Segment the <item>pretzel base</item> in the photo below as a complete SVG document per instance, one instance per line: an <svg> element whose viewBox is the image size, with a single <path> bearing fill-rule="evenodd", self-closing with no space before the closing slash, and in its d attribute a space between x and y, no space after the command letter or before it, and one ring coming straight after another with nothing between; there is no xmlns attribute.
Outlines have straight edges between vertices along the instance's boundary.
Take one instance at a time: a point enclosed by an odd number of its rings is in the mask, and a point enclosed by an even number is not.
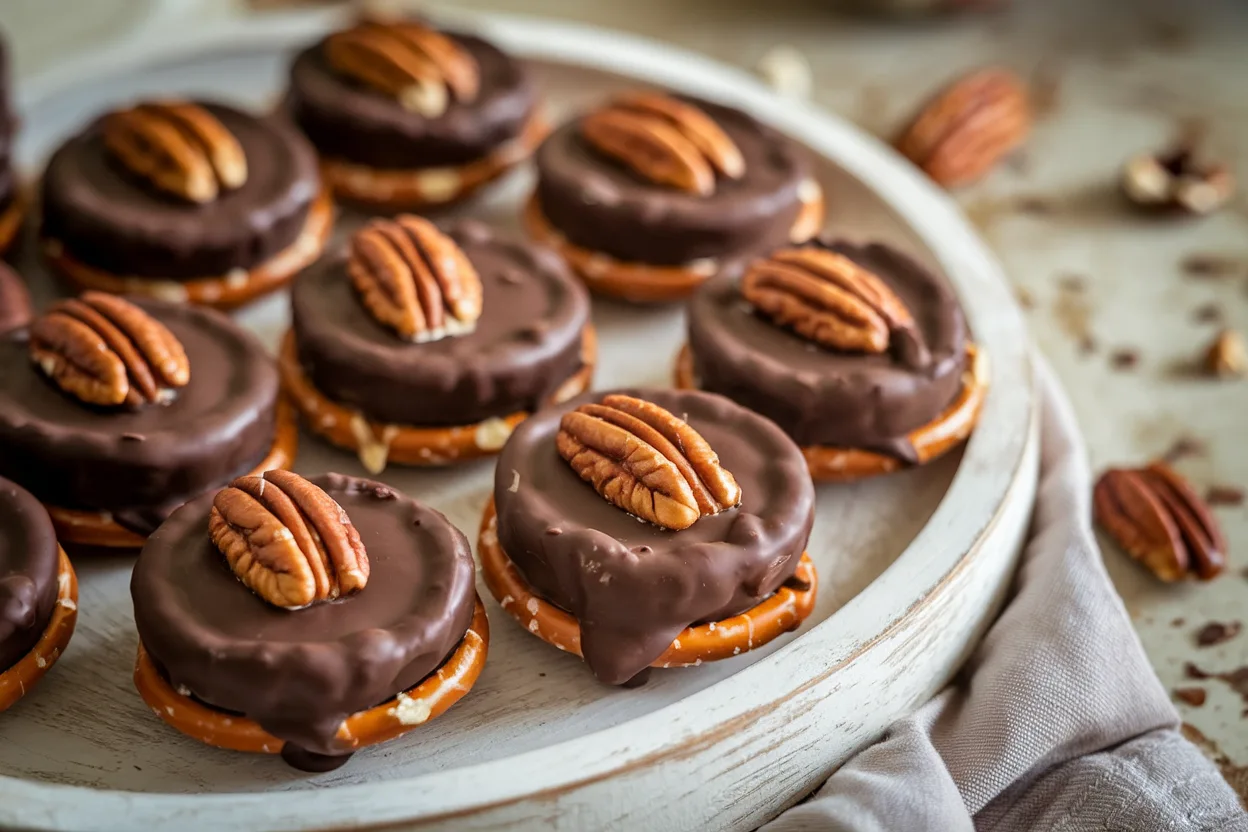
<svg viewBox="0 0 1248 832"><path fill-rule="evenodd" d="M787 581L774 593L746 612L720 621L687 627L652 664L652 668L686 667L728 658L761 646L797 628L813 611L818 585L817 572L810 557L803 552L794 576ZM527 630L560 650L581 656L580 627L574 615L538 596L499 544L495 506L492 496L485 509L479 535L478 550L486 585L501 607Z"/></svg>
<svg viewBox="0 0 1248 832"><path fill-rule="evenodd" d="M549 126L541 116L533 116L526 125L519 136L485 156L464 165L413 169L382 169L330 157L321 157L322 176L339 200L362 208L383 213L410 211L449 206L467 198L529 157L549 132Z"/></svg>
<svg viewBox="0 0 1248 832"><path fill-rule="evenodd" d="M357 750L395 738L442 714L469 691L475 683L485 663L489 640L489 625L482 600L476 597L472 622L458 646L437 670L414 687L377 706L349 715L339 727L333 742L344 758ZM273 754L282 753L285 742L264 730L257 722L240 715L223 712L177 691L156 668L144 645L139 642L133 679L139 694L156 715L183 734L211 746L243 752Z"/></svg>
<svg viewBox="0 0 1248 832"><path fill-rule="evenodd" d="M515 427L530 415L522 411L470 425L449 427L425 427L377 422L368 419L362 413L331 400L318 390L307 376L298 357L293 331L287 331L279 353L279 368L285 390L294 401L309 429L340 448L355 451L365 469L372 475L380 474L388 463L416 466L441 466L497 454ZM583 392L590 387L597 354L596 331L587 323L582 336L582 369L566 380L551 399L551 403L559 403Z"/></svg>
<svg viewBox="0 0 1248 832"><path fill-rule="evenodd" d="M139 549L145 544L146 537L118 524L109 513L49 506L45 506L52 520L58 538L63 544L110 549ZM287 468L294 461L298 442L298 423L292 405L285 396L280 396L277 404L275 437L269 453L249 474L256 475L271 470Z"/></svg>
<svg viewBox="0 0 1248 832"><path fill-rule="evenodd" d="M19 193L5 210L0 213L0 256L7 254L12 248L20 230L25 216L26 197Z"/></svg>
<svg viewBox="0 0 1248 832"><path fill-rule="evenodd" d="M916 451L920 466L938 458L964 441L977 424L989 383L988 355L975 345L967 343L967 368L963 375L963 385L957 397L935 420L911 432L908 437ZM909 466L902 459L862 449L821 446L801 447L813 480L825 482L847 482L890 473ZM682 348L677 359L674 374L675 386L679 389L697 389L691 350L686 343Z"/></svg>
<svg viewBox="0 0 1248 832"><path fill-rule="evenodd" d="M5 711L23 697L51 668L65 651L76 626L78 590L76 574L64 550L58 547L58 596L53 613L46 629L34 647L11 667L0 673L0 712Z"/></svg>
<svg viewBox="0 0 1248 832"><path fill-rule="evenodd" d="M611 256L575 245L554 228L544 213L534 192L522 210L522 220L525 230L534 240L555 250L595 293L636 303L665 303L686 299L704 282L718 272L718 263L712 259L701 260L680 266L667 266L617 260ZM805 200L790 233L792 243L804 242L817 234L824 221L825 205L822 189L810 179L816 190Z"/></svg>
<svg viewBox="0 0 1248 832"><path fill-rule="evenodd" d="M62 274L78 289L103 291L115 294L132 294L159 298L176 302L186 302L227 310L236 308L283 287L305 268L317 260L324 249L334 225L334 209L328 190L323 190L312 204L303 228L294 243L249 271L241 269L224 276L213 276L184 281L155 278L119 276L83 263L71 256L62 241L45 237L42 241L43 254L50 265Z"/></svg>

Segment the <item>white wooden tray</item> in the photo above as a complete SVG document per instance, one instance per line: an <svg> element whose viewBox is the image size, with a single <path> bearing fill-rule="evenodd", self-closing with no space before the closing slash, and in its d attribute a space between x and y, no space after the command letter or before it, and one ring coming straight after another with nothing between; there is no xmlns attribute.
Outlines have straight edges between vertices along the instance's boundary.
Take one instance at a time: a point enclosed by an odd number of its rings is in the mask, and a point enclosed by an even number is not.
<svg viewBox="0 0 1248 832"><path fill-rule="evenodd" d="M823 157L818 172L830 200L830 227L851 236L889 240L952 277L976 337L991 358L992 386L979 428L965 450L929 467L858 485L822 487L810 551L821 573L816 612L799 632L739 658L694 669L656 672L643 688L627 690L598 685L578 661L529 636L487 599L492 633L489 661L475 689L444 716L394 743L360 753L337 772L312 776L289 769L280 759L211 749L181 736L152 715L132 688L135 643L128 586L131 557L78 559L81 592L78 630L64 658L34 693L0 718L0 827L75 829L319 829L340 828L749 829L806 794L845 758L939 689L953 674L996 610L1012 571L1034 494L1038 455L1032 380L1024 325L996 263L948 199L879 143L824 112L779 99L749 76L693 55L616 33L532 19L489 16L471 22L510 51L531 60L557 116L614 88L644 81L739 105L801 140ZM24 119L20 156L31 172L58 141L103 108L148 93L200 93L267 107L280 91L287 54L332 23L327 14L300 14L156 33L37 78L20 92ZM636 309L595 301L602 355L596 386L669 383L671 362L684 336L681 309ZM487 463L448 471L388 470L382 478L441 509L472 538L488 493L492 467ZM525 170L470 213L510 225L532 178ZM356 460L305 436L297 468L361 473ZM286 299L272 297L238 316L274 344L286 323ZM47 299L52 289L33 260L23 267Z"/></svg>

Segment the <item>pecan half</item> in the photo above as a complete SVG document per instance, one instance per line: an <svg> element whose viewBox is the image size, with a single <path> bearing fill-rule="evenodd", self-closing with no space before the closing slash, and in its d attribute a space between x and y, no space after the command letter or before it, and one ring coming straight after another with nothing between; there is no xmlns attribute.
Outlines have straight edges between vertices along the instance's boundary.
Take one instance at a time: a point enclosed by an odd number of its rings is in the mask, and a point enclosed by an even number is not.
<svg viewBox="0 0 1248 832"><path fill-rule="evenodd" d="M612 394L597 404L585 404L563 416L556 438L556 449L582 479L590 483L604 498L621 509L661 527L677 530L689 527L701 517L715 514L741 504L741 489L700 434L687 423L656 404L625 395Z"/></svg>
<svg viewBox="0 0 1248 832"><path fill-rule="evenodd" d="M817 246L781 249L753 263L742 280L741 289L743 297L760 312L779 325L791 328L800 335L816 343L838 350L869 353L882 353L888 350L892 331L917 329L911 312L882 279L844 255Z"/></svg>
<svg viewBox="0 0 1248 832"><path fill-rule="evenodd" d="M348 595L364 588L371 573L367 554L357 531L341 506L322 489L292 471L273 470L258 476L241 477L216 495L209 519L209 535L238 578L252 591L271 605L288 609L296 609Z"/></svg>
<svg viewBox="0 0 1248 832"><path fill-rule="evenodd" d="M1230 169L1222 163L1206 163L1197 160L1193 145L1185 143L1161 153L1139 153L1127 161L1122 170L1121 185L1128 199L1140 207L1151 209L1177 209L1194 214L1208 214L1223 206L1235 193L1235 178Z"/></svg>
<svg viewBox="0 0 1248 832"><path fill-rule="evenodd" d="M474 57L448 36L415 21L380 21L366 20L354 27L331 35L324 45L326 59L331 67L343 75L396 99L403 108L429 118L435 118L445 113L452 97L457 101L469 103L477 98L480 85L479 67Z"/></svg>
<svg viewBox="0 0 1248 832"><path fill-rule="evenodd" d="M745 162L739 148L715 121L696 106L659 93L634 92L618 96L605 108L589 114L580 123L581 136L597 151L623 164L650 181L705 196L714 192L717 174L730 179L740 179L745 173Z"/></svg>
<svg viewBox="0 0 1248 832"><path fill-rule="evenodd" d="M247 178L246 158L239 142L206 108L182 100L146 103L109 114L103 122L102 133L104 143L109 152L130 171L162 191L191 202L206 203L215 200L221 191L243 186Z"/></svg>
<svg viewBox="0 0 1248 832"><path fill-rule="evenodd" d="M391 220L376 220L355 234L351 241L347 271L364 305L378 322L391 328L403 338L415 342L426 342L473 331L482 311L482 285L476 270L458 245L429 221L413 215L404 215Z"/></svg>
<svg viewBox="0 0 1248 832"><path fill-rule="evenodd" d="M1031 125L1031 110L1025 85L1015 74L1002 68L989 68L974 72L956 81L933 98L902 133L896 143L896 148L939 184L949 187L967 184L981 177L1025 140Z"/></svg>
<svg viewBox="0 0 1248 832"><path fill-rule="evenodd" d="M32 360L61 388L87 404L136 407L146 404L167 404L190 379L189 363L183 346L166 327L143 309L119 297L89 290L78 298L57 302L31 326L29 348Z"/></svg>
<svg viewBox="0 0 1248 832"><path fill-rule="evenodd" d="M1206 505L1185 480L1164 462L1156 461L1141 469L1110 469L1101 476L1093 490L1094 513L1098 523L1133 557L1139 560L1163 581L1172 582L1193 575L1202 580L1215 579L1226 567L1226 541L1216 520Z"/></svg>

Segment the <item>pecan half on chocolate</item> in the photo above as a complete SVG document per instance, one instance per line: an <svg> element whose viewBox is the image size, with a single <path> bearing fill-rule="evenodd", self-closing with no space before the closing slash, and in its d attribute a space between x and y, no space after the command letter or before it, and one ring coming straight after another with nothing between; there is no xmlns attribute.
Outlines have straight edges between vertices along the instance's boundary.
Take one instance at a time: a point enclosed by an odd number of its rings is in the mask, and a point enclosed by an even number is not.
<svg viewBox="0 0 1248 832"><path fill-rule="evenodd" d="M1025 140L1031 125L1031 110L1026 86L1013 72L1000 68L989 68L974 72L956 81L930 101L896 141L896 148L939 184L949 187L967 184L981 177Z"/></svg>
<svg viewBox="0 0 1248 832"><path fill-rule="evenodd" d="M475 59L453 39L416 21L391 21L367 20L350 29L333 34L325 41L324 54L331 67L341 74L395 99L404 109L435 119L446 112L451 98L468 104L477 98L480 85L479 68Z"/></svg>
<svg viewBox="0 0 1248 832"><path fill-rule="evenodd" d="M732 474L722 467L716 454L697 431L665 409L653 403L625 395L607 395L600 403L583 405L563 416L556 438L556 449L582 479L588 482L609 502L640 518L667 529L678 530L689 527L702 517L715 514L741 504L741 490Z"/></svg>
<svg viewBox="0 0 1248 832"><path fill-rule="evenodd" d="M1157 209L1176 209L1194 214L1208 214L1223 206L1235 194L1235 176L1225 164L1198 162L1193 146L1183 144L1163 153L1141 153L1134 156L1124 165L1121 180L1123 191L1132 202L1144 208Z"/></svg>
<svg viewBox="0 0 1248 832"><path fill-rule="evenodd" d="M753 263L742 280L741 291L744 298L761 313L779 325L790 328L806 339L835 350L878 354L888 350L892 333L897 330L917 330L912 314L901 300L882 279L844 255L817 247L783 248Z"/></svg>
<svg viewBox="0 0 1248 832"><path fill-rule="evenodd" d="M216 117L203 107L184 101L161 101L142 104L106 115L102 128L103 141L107 149L125 168L164 192L194 203L212 202L221 191L240 188L247 180L247 163L241 145Z"/></svg>
<svg viewBox="0 0 1248 832"><path fill-rule="evenodd" d="M588 144L607 157L619 162L649 181L704 196L714 193L717 175L737 180L745 174L745 162L739 148L714 120L695 105L658 93L634 92L618 96L606 107L585 116L580 123L580 133Z"/></svg>
<svg viewBox="0 0 1248 832"><path fill-rule="evenodd" d="M102 406L167 404L190 379L189 363L183 346L167 328L143 309L119 297L89 290L78 298L57 302L31 326L29 348L32 360L61 388L85 403Z"/></svg>
<svg viewBox="0 0 1248 832"><path fill-rule="evenodd" d="M268 603L278 607L296 609L345 596L365 588L370 572L368 557L358 533L343 508L322 489L292 471L273 470L258 476L241 477L216 495L209 519L209 535L241 582Z"/></svg>
<svg viewBox="0 0 1248 832"><path fill-rule="evenodd" d="M1140 561L1163 581L1173 582L1193 575L1201 580L1214 579L1226 568L1226 541L1216 520L1206 505L1185 480L1164 462L1157 461L1142 469L1110 469L1101 476L1094 489L1094 512L1097 522L1130 555Z"/></svg>
<svg viewBox="0 0 1248 832"><path fill-rule="evenodd" d="M364 305L375 319L409 341L426 342L473 331L481 314L483 297L481 281L473 265L455 242L430 222L417 216L405 215L391 220L376 220L354 235L351 241L347 272Z"/></svg>

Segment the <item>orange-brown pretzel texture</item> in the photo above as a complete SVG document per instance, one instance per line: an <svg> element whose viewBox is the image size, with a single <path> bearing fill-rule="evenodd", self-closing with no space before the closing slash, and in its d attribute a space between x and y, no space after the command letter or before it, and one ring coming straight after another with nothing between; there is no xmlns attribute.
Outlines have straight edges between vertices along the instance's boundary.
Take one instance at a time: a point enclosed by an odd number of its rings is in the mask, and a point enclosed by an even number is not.
<svg viewBox="0 0 1248 832"><path fill-rule="evenodd" d="M555 250L595 293L636 303L665 303L686 299L704 282L718 272L718 263L709 259L679 266L664 266L617 260L605 254L580 247L570 242L550 224L534 194L523 208L522 219L526 231L534 240ZM825 205L822 190L817 187L805 202L789 235L792 243L802 243L815 236L822 226L825 216Z"/></svg>
<svg viewBox="0 0 1248 832"><path fill-rule="evenodd" d="M322 175L337 198L346 203L381 213L393 213L449 206L467 198L529 157L549 132L549 126L543 117L533 116L518 137L484 157L461 166L415 169L378 169L336 158L321 157Z"/></svg>
<svg viewBox="0 0 1248 832"><path fill-rule="evenodd" d="M333 742L339 752L345 754L398 737L441 715L471 689L483 668L488 650L489 626L483 602L477 597L472 622L459 645L439 668L418 685L375 707L349 715L339 727ZM211 746L243 752L274 754L281 752L284 741L267 732L254 720L220 711L179 692L159 672L141 642L139 643L133 679L139 694L157 716L185 735Z"/></svg>
<svg viewBox="0 0 1248 832"><path fill-rule="evenodd" d="M225 310L234 309L284 286L320 256L334 226L334 208L328 190L324 190L313 203L299 237L288 247L249 271L241 270L234 274L179 281L114 275L78 261L68 253L62 241L46 238L42 241L44 256L51 265L79 289L91 289L117 294L134 294L202 305Z"/></svg>
<svg viewBox="0 0 1248 832"><path fill-rule="evenodd" d="M20 194L15 197L13 201L0 215L0 256L7 254L13 246L21 228L25 213L25 197Z"/></svg>
<svg viewBox="0 0 1248 832"><path fill-rule="evenodd" d="M65 651L76 626L78 591L76 575L64 550L58 550L58 596L52 616L42 636L30 652L11 667L0 672L0 712L5 711L23 697L51 668Z"/></svg>
<svg viewBox="0 0 1248 832"><path fill-rule="evenodd" d="M380 473L388 463L417 466L439 466L494 455L500 450L513 429L528 416L528 412L518 412L472 425L453 427L424 427L370 422L360 413L328 399L308 379L298 358L293 332L287 332L279 356L279 367L286 392L293 399L309 429L339 447L357 452L364 467L372 474ZM589 389L597 356L596 332L591 325L586 325L582 337L582 369L565 381L552 398L552 403L559 403Z"/></svg>
<svg viewBox="0 0 1248 832"><path fill-rule="evenodd" d="M650 666L660 668L685 667L728 658L761 646L798 627L812 612L816 598L818 579L813 561L804 552L794 576L769 597L745 612L727 619L686 628ZM478 550L487 587L503 609L528 631L563 651L581 656L579 623L573 615L537 596L498 542L496 506L491 498L485 510L480 530Z"/></svg>
<svg viewBox="0 0 1248 832"><path fill-rule="evenodd" d="M962 387L957 397L935 420L911 432L909 438L918 456L918 465L930 462L957 446L967 438L977 424L989 383L988 356L974 344L967 344L967 368L964 373ZM906 463L895 457L860 449L823 446L810 446L801 448L814 481L847 482L890 473L905 467ZM697 389L691 351L686 343L677 358L674 374L675 386L680 389Z"/></svg>
<svg viewBox="0 0 1248 832"><path fill-rule="evenodd" d="M91 547L126 549L139 549L145 544L146 537L121 526L106 512L70 509L47 505L58 539L63 543ZM274 441L267 456L249 473L254 476L270 470L287 468L294 462L298 441L298 422L290 402L285 396L280 396L276 408L276 427Z"/></svg>

